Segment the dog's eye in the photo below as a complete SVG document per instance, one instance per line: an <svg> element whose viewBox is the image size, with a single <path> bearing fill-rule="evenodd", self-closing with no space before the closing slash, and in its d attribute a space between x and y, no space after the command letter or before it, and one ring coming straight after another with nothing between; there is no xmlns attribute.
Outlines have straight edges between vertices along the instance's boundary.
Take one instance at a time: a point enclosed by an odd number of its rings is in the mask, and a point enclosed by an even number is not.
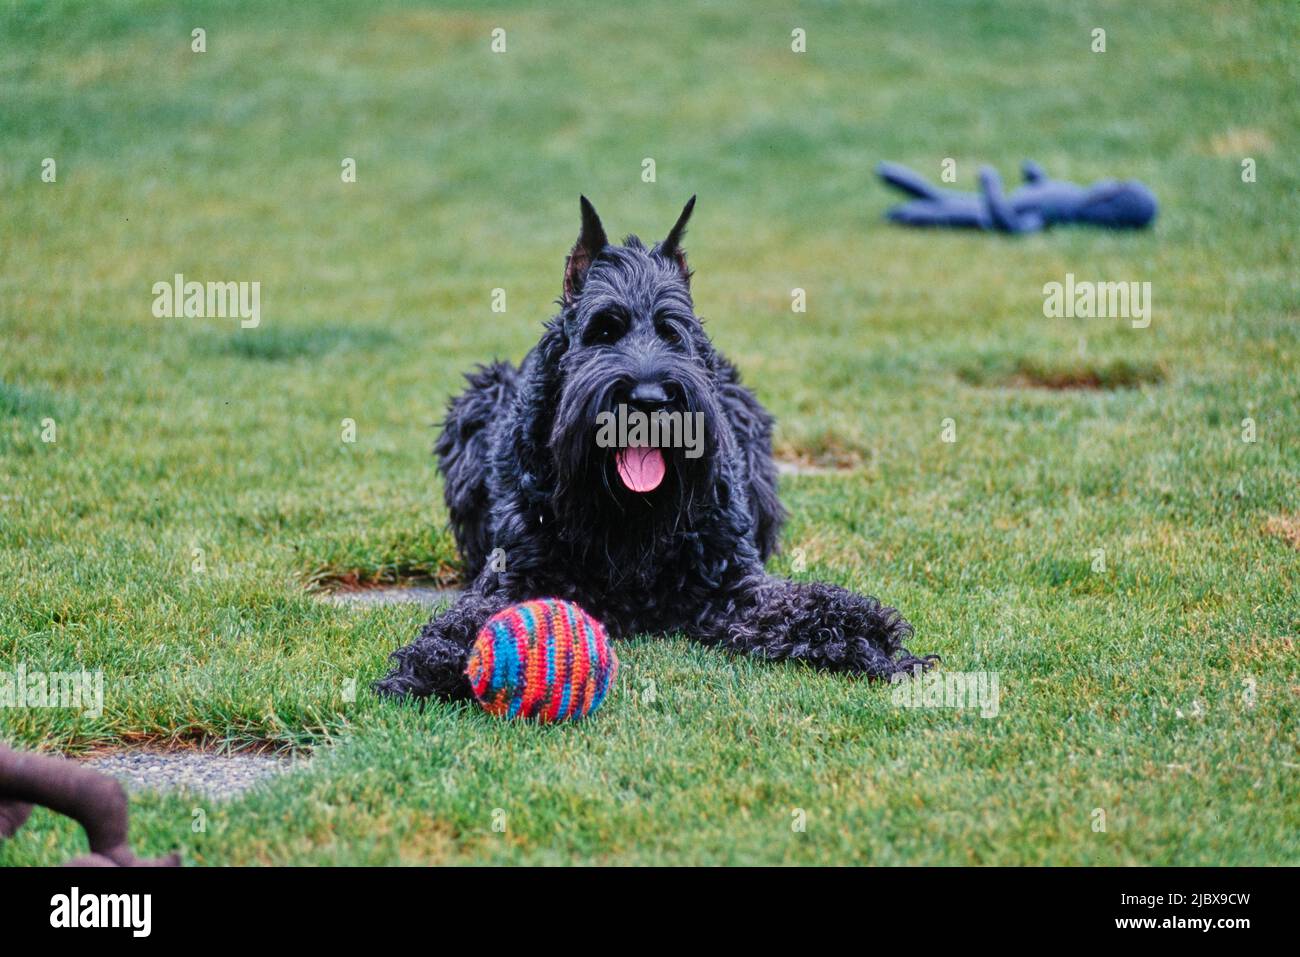
<svg viewBox="0 0 1300 957"><path fill-rule="evenodd" d="M676 324L668 320L657 318L655 323L657 335L666 343L670 345L679 345L683 340L682 335Z"/></svg>
<svg viewBox="0 0 1300 957"><path fill-rule="evenodd" d="M626 327L616 315L602 313L594 317L588 324L584 338L587 344L612 344L622 337Z"/></svg>

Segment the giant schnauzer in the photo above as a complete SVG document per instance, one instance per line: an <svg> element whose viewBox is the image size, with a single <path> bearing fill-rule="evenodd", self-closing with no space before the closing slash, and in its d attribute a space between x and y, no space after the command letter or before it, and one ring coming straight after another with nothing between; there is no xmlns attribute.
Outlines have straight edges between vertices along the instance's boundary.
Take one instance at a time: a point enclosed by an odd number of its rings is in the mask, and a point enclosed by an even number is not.
<svg viewBox="0 0 1300 957"><path fill-rule="evenodd" d="M935 657L916 658L902 646L913 630L895 609L833 585L775 578L764 572L764 561L775 550L785 514L776 494L777 473L771 450L772 418L707 336L693 306L682 238L695 201L693 196L665 240L649 250L635 235L611 245L592 205L583 196L581 233L566 262L560 308L520 367L498 362L468 374L469 388L452 400L436 448L451 524L472 584L449 609L431 620L412 643L394 652L392 671L375 686L382 694L466 698L471 692L465 673L468 650L488 617L512 603L545 596L574 600L603 622L612 638L680 633L702 643L770 659L796 659L821 669L881 678L930 667ZM703 449L691 450L638 438L621 446L598 441L598 420L621 407L652 416L691 416L704 425Z"/></svg>

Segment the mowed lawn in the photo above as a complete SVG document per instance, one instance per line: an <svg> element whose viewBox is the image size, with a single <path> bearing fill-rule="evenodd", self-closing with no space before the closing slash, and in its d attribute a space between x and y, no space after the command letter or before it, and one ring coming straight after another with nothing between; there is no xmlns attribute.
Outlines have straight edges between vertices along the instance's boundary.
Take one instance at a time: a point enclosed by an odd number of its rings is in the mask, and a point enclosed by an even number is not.
<svg viewBox="0 0 1300 957"><path fill-rule="evenodd" d="M227 804L189 796L134 795L132 836L144 854L179 847L190 864L352 863L1299 864L1300 409L1297 6L1287 3L784 4L337 4L291 11L261 4L19 3L0 13L0 671L102 670L105 711L0 707L0 737L19 747L78 752L122 742L314 750L309 766ZM619 683L594 721L558 728L504 724L468 706L405 707L376 700L367 687L424 618L417 607L341 608L320 602L312 587L335 578L369 581L454 575L455 557L430 450L443 405L473 361L523 356L559 294L563 259L578 230L578 193L591 196L611 233L661 238L690 194L700 195L688 242L698 312L777 418L780 455L824 470L782 477L792 518L772 570L865 590L897 605L916 626L913 651L942 654L946 670L998 675L999 713L896 706L890 688L660 640L624 644ZM936 180L947 157L968 189L983 161L1013 182L1024 157L1065 179L1142 178L1163 204L1154 230L1128 236L1072 229L1023 238L908 232L881 219L893 197L872 175L878 160L903 161ZM152 285L186 279L261 282L261 321L154 317ZM1075 280L1151 283L1152 321L1045 318L1043 285ZM85 846L78 827L43 811L0 852L0 865L56 864ZM207 53L191 52L192 29L206 29ZM791 52L793 29L806 30L807 53Z"/></svg>

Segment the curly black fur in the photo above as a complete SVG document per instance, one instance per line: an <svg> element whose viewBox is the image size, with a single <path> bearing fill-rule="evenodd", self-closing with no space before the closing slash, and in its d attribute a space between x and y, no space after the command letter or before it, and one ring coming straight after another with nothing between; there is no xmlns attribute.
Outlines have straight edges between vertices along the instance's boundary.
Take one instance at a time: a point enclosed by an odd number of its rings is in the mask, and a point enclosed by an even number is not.
<svg viewBox="0 0 1300 957"><path fill-rule="evenodd" d="M612 637L679 632L706 644L773 659L797 659L824 669L881 678L930 666L934 657L915 658L903 646L913 629L894 609L830 584L796 582L767 575L762 565L776 548L785 513L778 499L771 445L772 418L709 339L693 310L689 271L680 244L693 198L665 241L649 249L632 235L620 246L608 244L598 217L584 196L582 232L566 264L561 307L519 369L500 361L468 374L469 388L452 400L436 449L453 530L473 584L452 607L429 622L413 642L393 653L394 667L375 687L384 694L461 698L471 693L464 674L468 649L487 617L514 602L540 597L571 598L603 621ZM703 414L706 453L693 459L681 449L665 449L666 475L650 492L633 492L618 479L614 450L597 447L596 416L620 403L636 405L649 393L656 409Z"/></svg>

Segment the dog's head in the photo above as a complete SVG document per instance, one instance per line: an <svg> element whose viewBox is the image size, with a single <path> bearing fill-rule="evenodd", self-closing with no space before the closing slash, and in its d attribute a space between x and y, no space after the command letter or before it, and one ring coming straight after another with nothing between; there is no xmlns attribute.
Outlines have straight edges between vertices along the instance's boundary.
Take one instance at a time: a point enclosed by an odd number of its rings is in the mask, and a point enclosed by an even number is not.
<svg viewBox="0 0 1300 957"><path fill-rule="evenodd" d="M592 204L583 196L581 232L566 262L558 326L565 344L559 362L560 390L550 441L555 458L559 495L583 495L592 506L644 513L646 505L663 512L685 507L695 496L707 497L720 444L730 441L730 434L719 426L715 352L692 305L689 270L681 244L695 201L693 196L664 240L649 249L634 235L619 245L610 244Z"/></svg>

